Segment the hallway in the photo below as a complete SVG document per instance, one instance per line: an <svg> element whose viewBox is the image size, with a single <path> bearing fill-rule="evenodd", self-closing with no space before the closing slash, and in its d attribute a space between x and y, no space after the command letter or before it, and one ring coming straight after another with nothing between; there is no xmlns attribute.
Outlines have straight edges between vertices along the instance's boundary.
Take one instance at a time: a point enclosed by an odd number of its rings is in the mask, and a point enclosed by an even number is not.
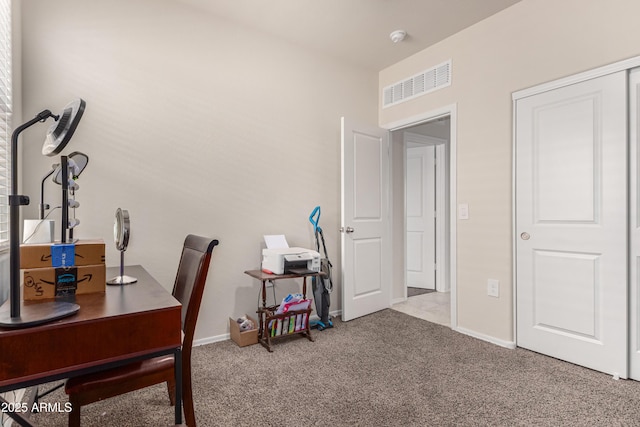
<svg viewBox="0 0 640 427"><path fill-rule="evenodd" d="M442 325L450 326L450 292L432 292L426 294L409 297L406 301L393 305L392 309L396 310L409 315Z"/></svg>

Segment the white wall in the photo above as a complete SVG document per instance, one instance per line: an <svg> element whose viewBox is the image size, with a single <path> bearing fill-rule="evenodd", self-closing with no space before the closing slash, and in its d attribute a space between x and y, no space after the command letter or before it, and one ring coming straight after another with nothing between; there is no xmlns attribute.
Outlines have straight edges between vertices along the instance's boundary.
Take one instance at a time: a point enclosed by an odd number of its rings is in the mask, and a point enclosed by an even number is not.
<svg viewBox="0 0 640 427"><path fill-rule="evenodd" d="M84 97L88 107L75 135L65 152L82 151L90 156L89 164L80 181L77 237L101 237L107 242L107 265L118 265L119 257L112 242L113 215L118 206L130 211L132 226L130 246L125 256L127 264L143 264L167 289L171 289L185 234L194 233L219 238L198 324L197 339L206 339L228 333L228 317L256 311L259 285L242 272L259 266L262 234L285 233L291 245L312 247L314 237L307 218L315 205L322 205L321 225L326 232L329 253L339 273L339 117L345 115L376 122L377 74L350 67L293 45L223 22L211 15L175 1L157 0L90 2L79 0L58 0L54 2L23 0L23 117L31 117L44 108L58 110L74 97ZM34 126L24 134L24 187L33 204L24 210L25 218L36 218L40 179L56 159L41 157L40 148L47 125ZM47 183L47 202L59 203L59 188ZM332 310L340 309L340 288L339 283L333 294Z"/></svg>
<svg viewBox="0 0 640 427"><path fill-rule="evenodd" d="M512 92L640 54L638 17L640 13L640 3L636 0L525 0L381 72L379 89L452 58L452 86L393 107L379 110L379 123L383 126L452 104L457 102L457 201L469 204L470 220L457 222L457 264L458 326L478 334L509 342L514 340L513 321L514 317L512 271ZM500 298L487 297L487 282L489 278L500 280ZM397 285L393 296L398 297L400 291Z"/></svg>

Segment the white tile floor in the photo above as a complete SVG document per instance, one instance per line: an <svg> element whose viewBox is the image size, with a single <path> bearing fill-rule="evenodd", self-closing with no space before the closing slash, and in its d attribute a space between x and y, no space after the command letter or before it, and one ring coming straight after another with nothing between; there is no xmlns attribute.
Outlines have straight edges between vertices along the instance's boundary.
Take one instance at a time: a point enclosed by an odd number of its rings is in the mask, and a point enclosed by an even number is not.
<svg viewBox="0 0 640 427"><path fill-rule="evenodd" d="M392 309L402 312L406 314L439 324L447 326L450 326L450 293L436 292L410 297L406 301L392 305Z"/></svg>

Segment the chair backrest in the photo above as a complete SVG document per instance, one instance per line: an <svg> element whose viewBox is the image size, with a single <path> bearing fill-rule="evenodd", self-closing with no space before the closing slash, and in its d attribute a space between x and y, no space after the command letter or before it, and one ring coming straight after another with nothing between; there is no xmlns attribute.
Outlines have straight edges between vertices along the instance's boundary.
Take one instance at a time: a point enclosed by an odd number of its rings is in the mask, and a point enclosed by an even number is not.
<svg viewBox="0 0 640 427"><path fill-rule="evenodd" d="M196 323L206 282L211 256L213 249L219 242L216 240L193 235L188 235L185 240L173 290L173 295L182 305L182 329L184 333L183 345L183 349L190 350L195 332Z"/></svg>

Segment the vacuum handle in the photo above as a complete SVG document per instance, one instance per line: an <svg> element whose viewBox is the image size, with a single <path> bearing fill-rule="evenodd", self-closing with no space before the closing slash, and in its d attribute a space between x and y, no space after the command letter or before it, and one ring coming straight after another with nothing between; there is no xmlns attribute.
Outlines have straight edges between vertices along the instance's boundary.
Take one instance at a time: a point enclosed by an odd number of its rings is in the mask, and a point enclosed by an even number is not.
<svg viewBox="0 0 640 427"><path fill-rule="evenodd" d="M314 232L315 232L320 229L321 231L321 229L318 225L321 213L321 209L320 206L316 206L309 217L309 220L314 227Z"/></svg>

